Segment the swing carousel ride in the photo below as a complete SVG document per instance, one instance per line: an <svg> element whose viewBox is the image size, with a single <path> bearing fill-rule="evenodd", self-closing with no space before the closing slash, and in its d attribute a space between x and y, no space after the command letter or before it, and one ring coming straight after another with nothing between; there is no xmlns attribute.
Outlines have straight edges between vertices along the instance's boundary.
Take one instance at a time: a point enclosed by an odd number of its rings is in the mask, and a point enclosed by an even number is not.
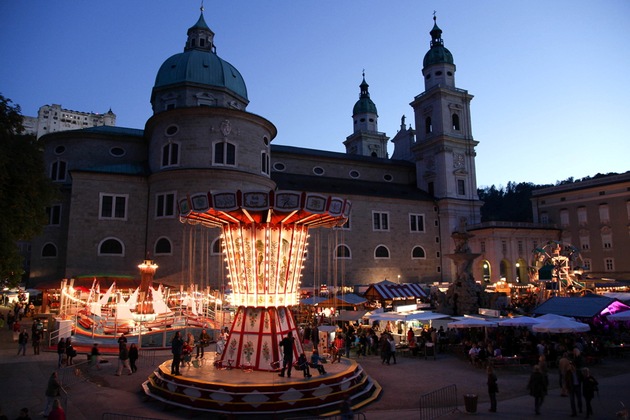
<svg viewBox="0 0 630 420"><path fill-rule="evenodd" d="M532 253L532 261L530 267L530 274L533 280L537 281L540 285L540 291L542 300L552 296L562 296L580 293L590 288L592 288L593 284L589 285L587 280L582 277L584 269L584 263L578 249L572 245L556 241L549 241L541 247L535 248Z"/></svg>
<svg viewBox="0 0 630 420"><path fill-rule="evenodd" d="M380 388L356 362L349 360L327 367L327 373L316 377L295 378L302 373L294 372L294 378L278 378L279 366L285 355L281 355L280 341L289 334L295 339L292 357L294 361L304 352L295 320L288 307L297 305L300 281L310 228L342 226L347 220L351 206L350 202L341 198L294 191L227 191L192 195L179 202L180 222L222 229L222 244L232 292L232 303L237 309L223 353L216 355L213 364L196 363L180 375L171 374L171 362L167 361L158 367L143 385L146 394L168 404L215 413L234 415L259 415L263 412L279 415L309 412L323 414L337 412L342 402L349 398L355 408L362 406L379 396Z"/></svg>

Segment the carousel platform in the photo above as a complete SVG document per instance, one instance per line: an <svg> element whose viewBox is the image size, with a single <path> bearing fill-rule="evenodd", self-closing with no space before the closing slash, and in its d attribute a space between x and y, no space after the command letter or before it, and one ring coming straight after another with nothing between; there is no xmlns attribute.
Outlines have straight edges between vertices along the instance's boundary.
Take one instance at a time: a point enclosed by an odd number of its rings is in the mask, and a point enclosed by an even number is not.
<svg viewBox="0 0 630 420"><path fill-rule="evenodd" d="M355 410L365 406L378 398L382 390L379 384L370 378L359 364L352 360L343 358L340 363L325 363L326 374L320 375L316 369L311 369L311 378L304 377L303 372L293 369L291 377L279 377L279 370L259 371L228 366L215 367L211 353L206 353L206 358L193 363L180 369L181 375L171 375L171 361L163 362L142 385L147 396L170 405L198 411L227 415L233 418L249 416L276 418L308 416L325 416L339 414L345 401Z"/></svg>

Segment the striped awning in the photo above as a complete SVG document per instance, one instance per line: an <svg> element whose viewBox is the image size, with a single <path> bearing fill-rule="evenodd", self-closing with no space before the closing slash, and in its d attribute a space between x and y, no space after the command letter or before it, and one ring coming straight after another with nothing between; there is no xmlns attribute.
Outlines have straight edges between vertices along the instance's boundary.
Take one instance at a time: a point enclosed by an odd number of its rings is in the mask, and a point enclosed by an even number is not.
<svg viewBox="0 0 630 420"><path fill-rule="evenodd" d="M383 282L381 283L373 284L372 286L377 293L384 299L397 299L427 298L427 294L419 284L399 284L388 282Z"/></svg>

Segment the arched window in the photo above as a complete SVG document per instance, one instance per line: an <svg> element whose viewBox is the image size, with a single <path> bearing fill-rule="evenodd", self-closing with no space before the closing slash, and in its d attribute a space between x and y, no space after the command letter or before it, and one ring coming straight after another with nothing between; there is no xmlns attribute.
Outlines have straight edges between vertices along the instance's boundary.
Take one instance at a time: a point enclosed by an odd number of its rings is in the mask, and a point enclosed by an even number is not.
<svg viewBox="0 0 630 420"><path fill-rule="evenodd" d="M173 143L169 142L169 143L165 145L162 149L162 167L174 166L179 164L179 147L178 143Z"/></svg>
<svg viewBox="0 0 630 420"><path fill-rule="evenodd" d="M490 261L485 260L481 263L483 281L487 283L490 282L491 276L491 266L489 262Z"/></svg>
<svg viewBox="0 0 630 420"><path fill-rule="evenodd" d="M412 251L412 259L426 259L426 253L424 249L420 246L415 246Z"/></svg>
<svg viewBox="0 0 630 420"><path fill-rule="evenodd" d="M222 239L218 236L213 242L211 246L211 254L214 255L220 255L223 253L222 244Z"/></svg>
<svg viewBox="0 0 630 420"><path fill-rule="evenodd" d="M458 131L460 130L460 122L459 117L457 114L453 114L452 117L452 124L453 130Z"/></svg>
<svg viewBox="0 0 630 420"><path fill-rule="evenodd" d="M336 250L336 254L335 254L337 259L349 259L351 258L351 254L350 249L347 245L343 244L339 244L341 245L338 245Z"/></svg>
<svg viewBox="0 0 630 420"><path fill-rule="evenodd" d="M432 122L431 117L426 117L425 122L425 132L426 134L430 134L432 131Z"/></svg>
<svg viewBox="0 0 630 420"><path fill-rule="evenodd" d="M390 257L390 253L387 247L383 245L380 245L376 247L374 254L374 258L377 259L389 259Z"/></svg>
<svg viewBox="0 0 630 420"><path fill-rule="evenodd" d="M66 169L67 165L65 161L63 161L59 160L52 163L51 168L51 179L54 181L65 181L66 177Z"/></svg>
<svg viewBox="0 0 630 420"><path fill-rule="evenodd" d="M54 244L50 243L48 243L43 246L41 256L44 258L52 258L57 257L57 248Z"/></svg>
<svg viewBox="0 0 630 420"><path fill-rule="evenodd" d="M236 149L235 145L231 143L222 141L215 143L214 148L214 164L223 165L236 165L235 161Z"/></svg>
<svg viewBox="0 0 630 420"><path fill-rule="evenodd" d="M98 250L98 254L101 256L105 255L110 256L124 256L124 247L123 243L119 240L115 238L109 238L102 241L99 245Z"/></svg>
<svg viewBox="0 0 630 420"><path fill-rule="evenodd" d="M166 254L170 255L172 252L172 246L170 240L167 238L163 237L159 239L158 239L155 245L154 253L155 255L162 254L162 255Z"/></svg>

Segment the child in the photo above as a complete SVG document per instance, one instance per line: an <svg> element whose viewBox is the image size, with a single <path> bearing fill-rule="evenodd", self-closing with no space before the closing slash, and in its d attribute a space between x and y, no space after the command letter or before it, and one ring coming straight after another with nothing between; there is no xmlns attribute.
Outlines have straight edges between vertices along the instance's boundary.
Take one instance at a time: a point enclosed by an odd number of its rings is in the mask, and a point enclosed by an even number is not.
<svg viewBox="0 0 630 420"><path fill-rule="evenodd" d="M320 375L326 374L324 367L321 362L325 361L325 359L320 356L317 349L315 347L311 356L311 361L310 366L317 369Z"/></svg>
<svg viewBox="0 0 630 420"><path fill-rule="evenodd" d="M304 375L305 378L309 378L312 376L310 373L309 365L307 361L306 357L304 353L301 353L298 358L297 363L297 370L299 370L303 371Z"/></svg>

